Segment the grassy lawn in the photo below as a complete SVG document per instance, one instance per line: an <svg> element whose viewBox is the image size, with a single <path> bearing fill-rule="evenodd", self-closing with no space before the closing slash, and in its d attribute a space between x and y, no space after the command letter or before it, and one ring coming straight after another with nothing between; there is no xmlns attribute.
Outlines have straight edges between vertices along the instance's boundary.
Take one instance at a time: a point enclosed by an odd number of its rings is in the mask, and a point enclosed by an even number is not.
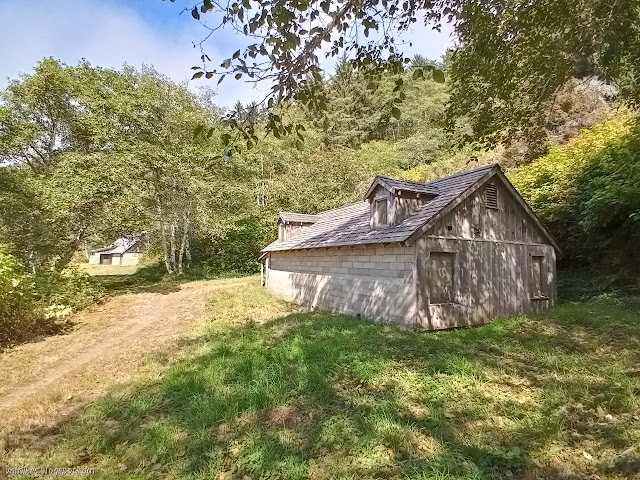
<svg viewBox="0 0 640 480"><path fill-rule="evenodd" d="M111 295L154 291L174 288L178 285L195 280L208 279L228 279L252 275L247 273L241 274L233 272L206 275L194 274L188 274L178 277L167 276L164 265L160 263L143 264L130 266L108 265L93 265L86 263L80 263L76 265L88 274Z"/></svg>
<svg viewBox="0 0 640 480"><path fill-rule="evenodd" d="M86 263L81 263L76 265L95 279L95 281L104 288L107 293L114 294L143 291L150 287L155 288L162 284L168 283L164 277L164 271L161 265L128 265L124 266L116 265L94 265ZM175 280L168 282L176 284Z"/></svg>
<svg viewBox="0 0 640 480"><path fill-rule="evenodd" d="M517 478L531 479L639 478L640 467L640 298L603 296L563 304L541 316L511 318L480 327L433 333L419 333L363 322L347 316L305 312L273 298L257 286L216 294L209 305L211 325L206 333L184 347L186 354L171 365L159 354L136 380L97 401L81 414L58 427L55 441L38 446L11 444L5 447L6 465L94 466L96 478L230 479L287 478L401 478L432 479Z"/></svg>
<svg viewBox="0 0 640 480"><path fill-rule="evenodd" d="M78 265L82 270L87 272L89 275L98 277L107 276L122 276L135 274L139 267L138 265L127 265L123 266L117 265L101 265L85 263L79 263Z"/></svg>

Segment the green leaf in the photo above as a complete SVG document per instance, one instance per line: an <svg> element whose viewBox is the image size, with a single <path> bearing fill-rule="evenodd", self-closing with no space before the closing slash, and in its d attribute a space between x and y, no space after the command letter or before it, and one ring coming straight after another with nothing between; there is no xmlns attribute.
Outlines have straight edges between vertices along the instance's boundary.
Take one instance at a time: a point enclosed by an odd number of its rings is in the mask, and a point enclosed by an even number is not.
<svg viewBox="0 0 640 480"><path fill-rule="evenodd" d="M400 109L394 106L391 111L392 114L394 118L399 119L400 119L401 115L401 113Z"/></svg>
<svg viewBox="0 0 640 480"><path fill-rule="evenodd" d="M412 76L414 80L417 80L418 78L422 78L424 77L424 73L422 69L415 69Z"/></svg>
<svg viewBox="0 0 640 480"><path fill-rule="evenodd" d="M201 19L200 18L200 15L197 9L198 8L193 8L191 12L192 17L197 20Z"/></svg>
<svg viewBox="0 0 640 480"><path fill-rule="evenodd" d="M445 81L445 76L443 71L439 69L434 69L433 72L433 80L439 83L444 83Z"/></svg>
<svg viewBox="0 0 640 480"><path fill-rule="evenodd" d="M192 76L192 80L200 78L204 75L204 72L200 71L201 72L197 72Z"/></svg>

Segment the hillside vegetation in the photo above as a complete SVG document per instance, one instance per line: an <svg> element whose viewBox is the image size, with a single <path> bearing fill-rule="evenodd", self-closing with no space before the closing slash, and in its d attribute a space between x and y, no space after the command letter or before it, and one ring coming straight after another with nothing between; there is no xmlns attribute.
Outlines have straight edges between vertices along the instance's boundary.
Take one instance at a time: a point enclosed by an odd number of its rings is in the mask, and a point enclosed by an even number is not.
<svg viewBox="0 0 640 480"><path fill-rule="evenodd" d="M581 131L578 136L566 145L552 147L547 155L511 173L510 178L534 210L551 230L564 249L565 256L576 263L596 265L610 271L621 271L636 278L640 270L640 157L640 133L636 114L622 108L604 123Z"/></svg>

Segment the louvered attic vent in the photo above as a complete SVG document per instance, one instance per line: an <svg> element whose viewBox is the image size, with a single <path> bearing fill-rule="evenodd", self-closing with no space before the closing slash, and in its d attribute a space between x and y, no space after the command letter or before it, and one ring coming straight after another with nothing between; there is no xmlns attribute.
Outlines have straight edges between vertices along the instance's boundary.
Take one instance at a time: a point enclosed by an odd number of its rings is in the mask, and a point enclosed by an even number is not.
<svg viewBox="0 0 640 480"><path fill-rule="evenodd" d="M491 208L498 209L497 192L497 188L495 184L487 184L485 189L486 201L486 207Z"/></svg>

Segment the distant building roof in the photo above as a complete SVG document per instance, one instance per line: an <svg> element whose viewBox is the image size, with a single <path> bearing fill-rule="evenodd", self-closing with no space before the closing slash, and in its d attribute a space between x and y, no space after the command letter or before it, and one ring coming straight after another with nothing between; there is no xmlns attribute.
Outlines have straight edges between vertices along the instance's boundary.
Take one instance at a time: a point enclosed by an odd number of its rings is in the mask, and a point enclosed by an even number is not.
<svg viewBox="0 0 640 480"><path fill-rule="evenodd" d="M140 241L136 238L131 238L123 237L118 239L108 246L102 248L96 249L91 251L91 253L120 254L124 253Z"/></svg>
<svg viewBox="0 0 640 480"><path fill-rule="evenodd" d="M376 177L368 193L380 183L388 189L403 190L432 195L435 197L399 224L381 229L371 229L370 224L370 204L366 200L318 214L319 220L292 238L283 241L278 240L263 248L263 252L340 246L402 242L406 241L475 183L501 170L498 165L489 165L429 182L423 183L392 179L387 177Z"/></svg>

